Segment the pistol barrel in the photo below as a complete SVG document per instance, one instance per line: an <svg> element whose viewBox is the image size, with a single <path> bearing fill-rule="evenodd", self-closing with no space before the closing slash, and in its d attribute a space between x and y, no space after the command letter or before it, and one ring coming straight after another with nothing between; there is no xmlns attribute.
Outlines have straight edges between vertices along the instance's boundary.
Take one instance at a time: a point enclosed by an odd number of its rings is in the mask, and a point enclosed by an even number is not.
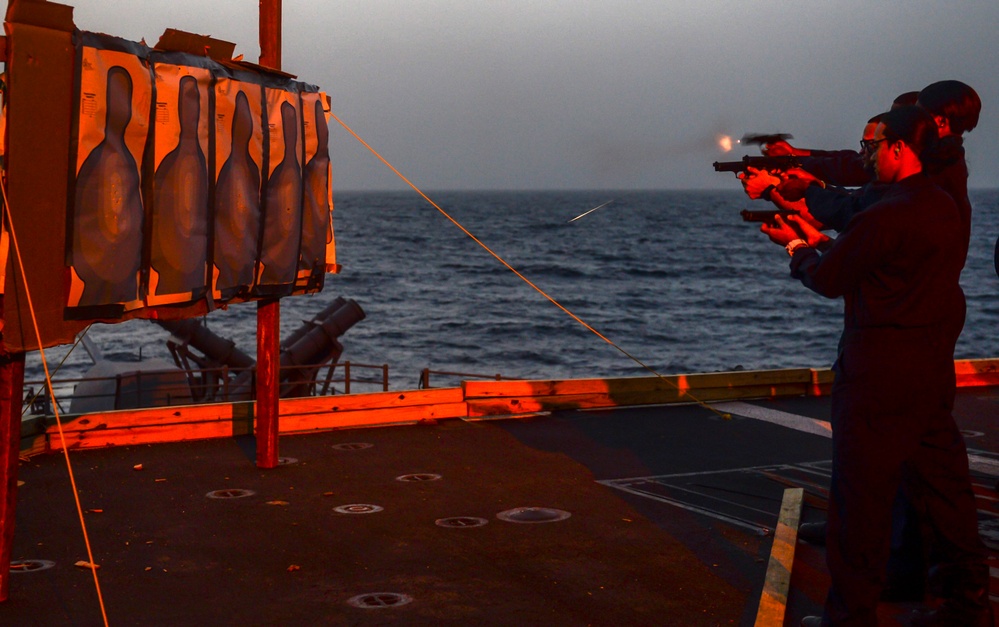
<svg viewBox="0 0 999 627"><path fill-rule="evenodd" d="M745 222L760 222L772 225L776 225L776 215L782 218L786 218L791 215L797 215L798 211L792 210L771 209L767 210L742 210L740 214Z"/></svg>
<svg viewBox="0 0 999 627"><path fill-rule="evenodd" d="M798 157L790 156L754 156L746 155L740 161L722 162L713 162L714 171L725 172L742 172L751 167L761 170L776 171L783 171L800 166L800 161Z"/></svg>

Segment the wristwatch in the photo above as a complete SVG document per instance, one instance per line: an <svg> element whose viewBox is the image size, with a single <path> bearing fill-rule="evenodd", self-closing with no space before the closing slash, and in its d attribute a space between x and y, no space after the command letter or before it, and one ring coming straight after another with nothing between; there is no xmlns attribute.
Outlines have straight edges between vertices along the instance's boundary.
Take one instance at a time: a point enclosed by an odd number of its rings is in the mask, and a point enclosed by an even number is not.
<svg viewBox="0 0 999 627"><path fill-rule="evenodd" d="M809 246L805 240L799 238L791 241L785 246L785 248L789 255L793 257L794 253L798 248L805 247Z"/></svg>

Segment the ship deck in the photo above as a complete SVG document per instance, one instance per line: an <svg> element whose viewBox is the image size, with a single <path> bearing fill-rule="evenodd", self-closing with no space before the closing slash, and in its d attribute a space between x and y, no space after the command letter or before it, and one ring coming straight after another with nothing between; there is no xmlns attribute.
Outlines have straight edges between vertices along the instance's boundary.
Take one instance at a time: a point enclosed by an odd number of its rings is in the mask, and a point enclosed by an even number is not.
<svg viewBox="0 0 999 627"><path fill-rule="evenodd" d="M804 488L803 521L823 519L829 478L828 397L801 397L721 403L731 420L696 404L557 411L513 419L445 419L413 425L335 430L280 438L281 466L265 471L254 465L254 440L247 436L163 444L107 447L71 452L70 457L110 625L754 625L786 488ZM35 456L21 463L13 558L27 566L12 571L9 600L0 605L0 623L14 625L101 625L101 606L91 570L74 564L88 558L62 454ZM999 547L996 483L999 465L999 432L994 428L999 402L999 386L959 389L955 415L967 438L984 535L994 550ZM827 583L823 549L798 541L791 573L785 624L796 625L803 615L820 613ZM520 508L549 508L566 513L549 522L511 522L497 515ZM881 604L883 624L902 624L914 605ZM542 516L540 510L527 510L529 520Z"/></svg>

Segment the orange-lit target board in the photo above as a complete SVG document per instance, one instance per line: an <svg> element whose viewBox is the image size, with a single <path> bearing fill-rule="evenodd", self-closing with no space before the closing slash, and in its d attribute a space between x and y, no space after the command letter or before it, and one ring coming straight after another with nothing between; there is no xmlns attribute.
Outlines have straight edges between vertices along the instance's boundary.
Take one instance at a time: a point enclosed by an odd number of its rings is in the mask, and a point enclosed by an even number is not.
<svg viewBox="0 0 999 627"><path fill-rule="evenodd" d="M69 167L66 178L17 164L14 152L26 137L23 126L11 144L10 176L32 176L47 186L59 180L67 188L51 195L55 202L64 197L63 229L23 229L29 241L27 251L41 262L36 267L54 268L44 257L62 250L60 294L52 294L52 280L46 280L45 299L58 298L62 306L57 317L51 307L41 316L48 327L41 345L70 342L80 322L194 316L233 302L313 292L323 289L325 274L336 268L328 142L329 99L316 87L254 65L222 61L185 52L160 50L111 36L72 31L73 49L60 74L72 78L67 150ZM17 53L44 44L18 32L47 37L25 25L14 25L12 39L10 102L19 102L17 87L23 83L24 100L37 97L39 76L29 77L33 69L18 63ZM32 348L37 342L27 337L23 296L18 290L15 306L4 303L4 345L9 349ZM28 116L23 104L13 108L9 123L44 124L43 112ZM18 224L14 193L11 217ZM31 271L22 278L30 289Z"/></svg>
<svg viewBox="0 0 999 627"><path fill-rule="evenodd" d="M78 314L114 315L116 309L131 310L142 306L141 283L145 216L142 192L142 167L146 145L150 138L150 112L153 99L153 84L146 60L126 51L101 50L91 46L82 46L79 54L80 82L76 124L75 179L68 214L67 266L70 270L71 285L66 305Z"/></svg>

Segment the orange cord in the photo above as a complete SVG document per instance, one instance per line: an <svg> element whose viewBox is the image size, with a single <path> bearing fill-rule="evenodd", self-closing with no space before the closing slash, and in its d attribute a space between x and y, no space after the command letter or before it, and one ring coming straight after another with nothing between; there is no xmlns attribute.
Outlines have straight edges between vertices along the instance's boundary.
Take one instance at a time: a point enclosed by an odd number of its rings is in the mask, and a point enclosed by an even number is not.
<svg viewBox="0 0 999 627"><path fill-rule="evenodd" d="M679 386L615 343L564 306L517 270L453 218L390 163L337 116L332 111L328 114L404 182L447 219L504 266L559 309L585 328L644 369L676 389L681 390ZM720 412L706 403L691 395L689 391L684 392L695 403L726 419L732 418L730 414Z"/></svg>
<svg viewBox="0 0 999 627"><path fill-rule="evenodd" d="M104 624L108 627L108 619L100 587L99 580L82 508L65 438L53 387L50 373L43 346L39 327L27 282L23 263L18 244L11 214L10 214L5 181L0 176L0 184L11 241L24 287L25 299L28 305L39 349L41 360L46 376L46 385L50 397L53 401L53 414L55 418L80 523L90 566L92 573Z"/></svg>

